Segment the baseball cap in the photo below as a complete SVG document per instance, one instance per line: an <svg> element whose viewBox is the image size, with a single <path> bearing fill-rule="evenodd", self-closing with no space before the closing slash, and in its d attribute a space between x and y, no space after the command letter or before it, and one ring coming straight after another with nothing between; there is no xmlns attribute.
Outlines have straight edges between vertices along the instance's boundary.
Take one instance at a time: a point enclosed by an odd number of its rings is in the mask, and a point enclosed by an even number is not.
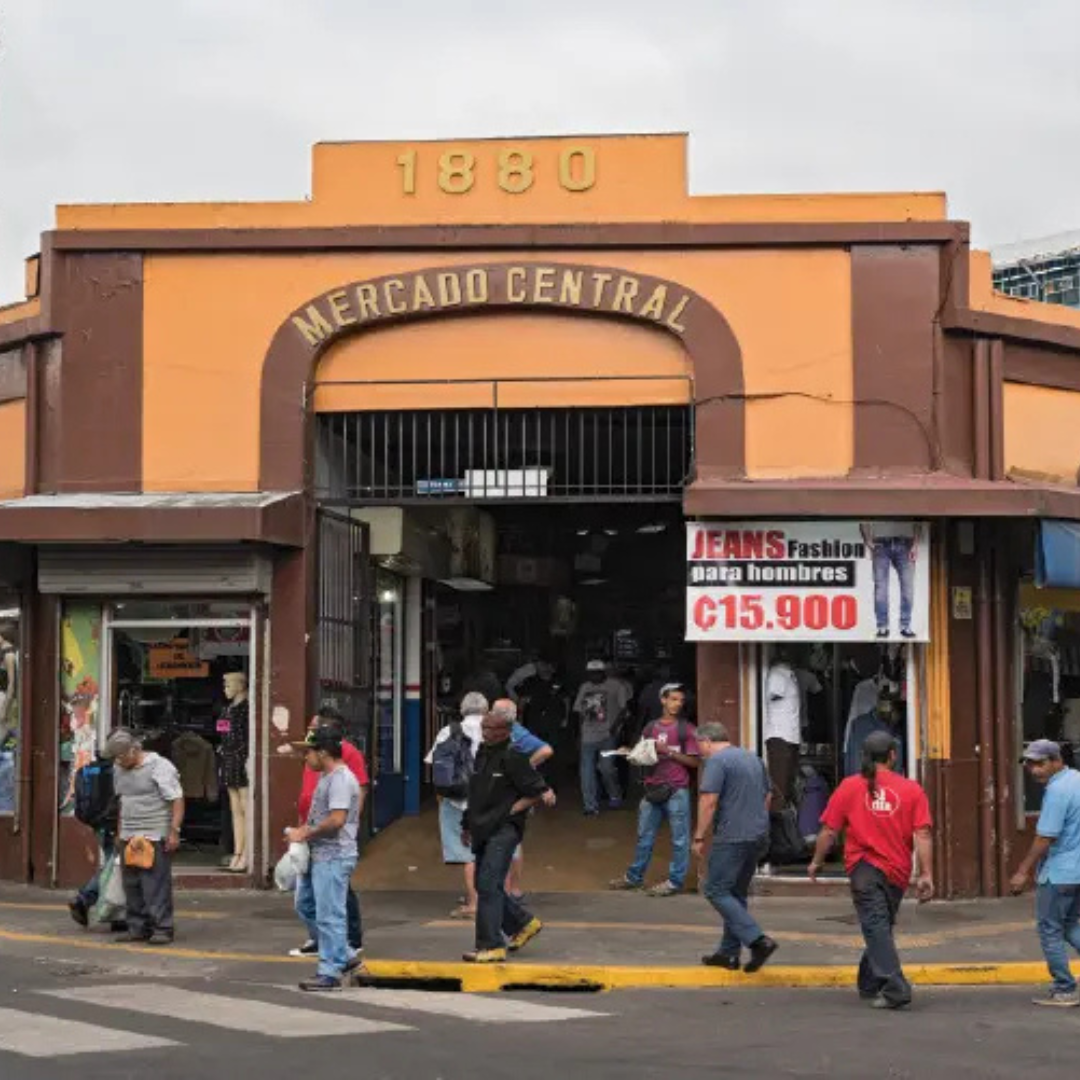
<svg viewBox="0 0 1080 1080"><path fill-rule="evenodd" d="M670 693L674 691L684 692L685 690L683 683L671 682L663 685L660 690L659 695L662 699Z"/></svg>
<svg viewBox="0 0 1080 1080"><path fill-rule="evenodd" d="M588 660L586 667L586 671L591 672L601 672L606 671L607 665L605 661L598 659Z"/></svg>
<svg viewBox="0 0 1080 1080"><path fill-rule="evenodd" d="M141 744L137 737L129 730L122 728L116 728L109 734L102 752L102 757L106 759L114 759L123 756L133 750L138 748Z"/></svg>
<svg viewBox="0 0 1080 1080"><path fill-rule="evenodd" d="M324 750L339 758L342 751L342 739L340 733L331 725L320 725L311 729L304 740L291 743L295 748L305 750Z"/></svg>
<svg viewBox="0 0 1080 1080"><path fill-rule="evenodd" d="M1022 761L1031 761L1059 760L1063 757L1060 746L1057 742L1047 739L1039 739L1032 742L1024 752Z"/></svg>
<svg viewBox="0 0 1080 1080"><path fill-rule="evenodd" d="M872 756L878 756L888 754L888 752L897 747L897 739L889 732L879 730L870 733L863 742L863 753Z"/></svg>

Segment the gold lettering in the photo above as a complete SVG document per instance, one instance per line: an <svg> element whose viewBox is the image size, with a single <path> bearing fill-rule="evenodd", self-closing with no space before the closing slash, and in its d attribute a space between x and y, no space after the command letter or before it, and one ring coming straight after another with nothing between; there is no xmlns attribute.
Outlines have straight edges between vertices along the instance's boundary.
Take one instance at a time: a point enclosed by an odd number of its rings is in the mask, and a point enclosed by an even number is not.
<svg viewBox="0 0 1080 1080"><path fill-rule="evenodd" d="M583 272L566 270L563 274L559 300L561 304L572 305L580 305L582 300L583 278Z"/></svg>
<svg viewBox="0 0 1080 1080"><path fill-rule="evenodd" d="M423 307L427 309L434 309L436 305L435 299L423 275L417 274L414 280L414 289L412 310L416 311Z"/></svg>
<svg viewBox="0 0 1080 1080"><path fill-rule="evenodd" d="M383 284L383 291L387 313L392 314L401 314L407 311L406 303L394 300L394 294L403 293L405 288L404 283L399 278L387 279Z"/></svg>
<svg viewBox="0 0 1080 1080"><path fill-rule="evenodd" d="M553 303L555 298L547 293L554 288L555 269L551 267L538 267L535 271L533 297L534 303Z"/></svg>
<svg viewBox="0 0 1080 1080"><path fill-rule="evenodd" d="M465 289L468 302L474 304L482 304L487 302L489 298L488 278L487 271L482 269L468 270L465 277Z"/></svg>
<svg viewBox="0 0 1080 1080"><path fill-rule="evenodd" d="M634 277L621 276L618 282L612 304L612 311L620 311L630 314L634 314L632 300L637 296L639 289L639 281Z"/></svg>
<svg viewBox="0 0 1080 1080"><path fill-rule="evenodd" d="M516 266L508 268L507 275L507 300L514 303L524 303L526 299L525 283L526 277L526 268Z"/></svg>
<svg viewBox="0 0 1080 1080"><path fill-rule="evenodd" d="M350 311L347 295L343 289L327 294L326 298L338 327L342 327L356 323L357 319Z"/></svg>
<svg viewBox="0 0 1080 1080"><path fill-rule="evenodd" d="M440 273L437 278L437 285L439 297L439 303L440 307L454 306L461 303L462 297L460 280L456 273Z"/></svg>
<svg viewBox="0 0 1080 1080"><path fill-rule="evenodd" d="M380 317L380 313L375 286L371 284L362 284L357 286L356 297L361 320L365 320Z"/></svg>
<svg viewBox="0 0 1080 1080"><path fill-rule="evenodd" d="M666 325L677 333L685 333L685 326L676 321L686 308L689 302L689 296L684 295L672 310L665 321Z"/></svg>
<svg viewBox="0 0 1080 1080"><path fill-rule="evenodd" d="M307 320L300 316L293 316L292 320L294 324L309 344L315 346L332 333L333 329L330 323L315 305L309 305L306 310Z"/></svg>
<svg viewBox="0 0 1080 1080"><path fill-rule="evenodd" d="M647 302L643 305L638 314L641 318L650 318L656 321L661 321L663 314L663 310L667 300L667 287L663 285L657 285Z"/></svg>
<svg viewBox="0 0 1080 1080"><path fill-rule="evenodd" d="M604 298L604 292L608 283L613 280L613 275L601 272L594 272L592 276L594 287L592 306L597 308L601 306Z"/></svg>

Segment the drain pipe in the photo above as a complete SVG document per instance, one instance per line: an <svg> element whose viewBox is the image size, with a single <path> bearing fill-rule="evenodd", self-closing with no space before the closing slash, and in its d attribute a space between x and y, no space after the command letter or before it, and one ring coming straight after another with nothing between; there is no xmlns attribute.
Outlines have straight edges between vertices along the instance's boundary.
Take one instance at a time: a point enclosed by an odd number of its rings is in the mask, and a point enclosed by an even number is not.
<svg viewBox="0 0 1080 1080"><path fill-rule="evenodd" d="M985 528L978 529L978 577L976 607L977 650L976 655L977 695L979 844L980 850L980 890L983 897L997 896L994 763L993 758L994 736L994 706L992 656L993 644L990 577L987 564L986 544L988 539Z"/></svg>

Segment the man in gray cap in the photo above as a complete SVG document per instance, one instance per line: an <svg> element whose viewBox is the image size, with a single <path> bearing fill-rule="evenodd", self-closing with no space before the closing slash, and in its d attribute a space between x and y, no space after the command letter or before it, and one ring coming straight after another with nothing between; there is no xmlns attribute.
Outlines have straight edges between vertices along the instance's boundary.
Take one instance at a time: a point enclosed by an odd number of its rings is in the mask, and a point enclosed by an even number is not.
<svg viewBox="0 0 1080 1080"><path fill-rule="evenodd" d="M1033 844L1010 881L1011 890L1015 896L1024 891L1036 869L1036 907L1038 936L1053 983L1045 995L1034 999L1035 1005L1057 1007L1080 1007L1077 981L1070 971L1066 943L1080 952L1080 772L1065 766L1059 744L1047 739L1039 739L1027 746L1022 759L1030 775L1046 788Z"/></svg>
<svg viewBox="0 0 1080 1080"><path fill-rule="evenodd" d="M185 807L178 770L171 762L155 753L144 751L138 739L129 730L117 728L108 737L103 756L114 761L114 791L120 802L119 831L120 856L127 907L128 931L125 939L157 945L171 944L174 934L171 857L178 848Z"/></svg>

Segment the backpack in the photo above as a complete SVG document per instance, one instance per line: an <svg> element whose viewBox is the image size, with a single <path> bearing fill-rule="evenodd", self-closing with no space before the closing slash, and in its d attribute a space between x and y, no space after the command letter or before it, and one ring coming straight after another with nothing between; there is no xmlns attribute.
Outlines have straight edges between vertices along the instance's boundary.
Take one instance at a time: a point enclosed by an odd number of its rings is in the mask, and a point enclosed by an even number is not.
<svg viewBox="0 0 1080 1080"><path fill-rule="evenodd" d="M437 743L432 753L432 776L434 788L437 794L447 798L461 799L467 796L474 765L472 743L459 721L453 721L447 738Z"/></svg>
<svg viewBox="0 0 1080 1080"><path fill-rule="evenodd" d="M80 768L76 774L74 784L75 796L74 815L77 820L95 830L109 824L115 816L116 811L113 778L113 767L110 761L93 760Z"/></svg>
<svg viewBox="0 0 1080 1080"><path fill-rule="evenodd" d="M797 863L807 861L810 855L808 844L799 831L796 812L793 807L788 806L783 809L770 812L769 844L766 858L772 864Z"/></svg>

